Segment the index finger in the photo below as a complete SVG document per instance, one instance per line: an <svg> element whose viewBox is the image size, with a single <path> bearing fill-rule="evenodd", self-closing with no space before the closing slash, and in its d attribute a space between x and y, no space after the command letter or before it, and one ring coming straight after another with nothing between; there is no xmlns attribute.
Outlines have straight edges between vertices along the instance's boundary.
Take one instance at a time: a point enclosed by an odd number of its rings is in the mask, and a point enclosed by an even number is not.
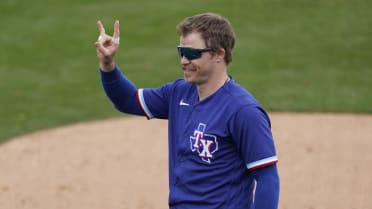
<svg viewBox="0 0 372 209"><path fill-rule="evenodd" d="M97 26L100 33L100 35L105 35L106 34L105 31L104 27L101 21L99 19L97 22Z"/></svg>
<svg viewBox="0 0 372 209"><path fill-rule="evenodd" d="M119 38L120 34L119 25L119 20L116 20L114 24L114 31L113 36L114 40L115 38Z"/></svg>

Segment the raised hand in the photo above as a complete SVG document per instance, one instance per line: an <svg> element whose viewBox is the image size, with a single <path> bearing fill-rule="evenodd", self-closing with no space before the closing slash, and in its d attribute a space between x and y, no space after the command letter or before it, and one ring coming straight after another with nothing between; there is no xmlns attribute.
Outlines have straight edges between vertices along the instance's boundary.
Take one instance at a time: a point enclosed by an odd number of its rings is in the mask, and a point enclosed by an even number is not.
<svg viewBox="0 0 372 209"><path fill-rule="evenodd" d="M115 55L119 46L120 35L119 26L119 21L117 20L115 21L114 26L114 31L113 36L110 36L106 34L104 27L101 21L99 19L97 22L97 26L100 34L95 44L100 67L101 69L102 70L107 72L112 71L115 67L116 63L115 62Z"/></svg>

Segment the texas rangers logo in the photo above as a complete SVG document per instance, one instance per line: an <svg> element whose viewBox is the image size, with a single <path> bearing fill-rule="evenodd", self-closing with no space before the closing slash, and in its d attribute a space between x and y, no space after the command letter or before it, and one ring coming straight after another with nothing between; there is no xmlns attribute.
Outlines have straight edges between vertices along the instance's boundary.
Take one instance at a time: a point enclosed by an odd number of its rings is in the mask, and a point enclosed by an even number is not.
<svg viewBox="0 0 372 209"><path fill-rule="evenodd" d="M192 152L197 152L199 157L204 161L210 164L212 159L214 159L214 155L213 154L218 150L218 146L217 137L213 135L207 134L205 133L206 125L207 124L199 123L198 127L195 130L193 136L190 136L190 147Z"/></svg>

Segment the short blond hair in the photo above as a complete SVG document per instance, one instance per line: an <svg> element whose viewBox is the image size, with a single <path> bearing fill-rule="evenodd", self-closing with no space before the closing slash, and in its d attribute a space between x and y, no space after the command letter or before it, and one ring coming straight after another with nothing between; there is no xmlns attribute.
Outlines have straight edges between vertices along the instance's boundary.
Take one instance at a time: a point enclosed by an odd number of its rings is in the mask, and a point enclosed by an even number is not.
<svg viewBox="0 0 372 209"><path fill-rule="evenodd" d="M232 62L232 51L234 47L235 43L235 33L230 22L226 18L221 15L213 13L202 13L186 18L181 22L177 26L177 31L180 36L186 36L193 32L197 32L200 33L205 42L207 48L211 48L216 51L221 48L225 50L225 58L226 65Z"/></svg>

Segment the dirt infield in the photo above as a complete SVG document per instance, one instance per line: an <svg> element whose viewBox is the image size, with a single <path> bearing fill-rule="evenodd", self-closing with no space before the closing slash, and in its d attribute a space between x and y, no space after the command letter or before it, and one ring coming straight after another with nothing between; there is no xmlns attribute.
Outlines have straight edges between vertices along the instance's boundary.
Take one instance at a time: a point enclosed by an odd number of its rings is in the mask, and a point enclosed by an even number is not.
<svg viewBox="0 0 372 209"><path fill-rule="evenodd" d="M0 209L163 209L167 208L167 122L162 120L151 120L135 117L123 117L123 118L76 124L45 131L37 132L14 139L0 146ZM279 113L271 113L273 131L278 151L281 186L280 209L372 209L372 115L295 114Z"/></svg>

